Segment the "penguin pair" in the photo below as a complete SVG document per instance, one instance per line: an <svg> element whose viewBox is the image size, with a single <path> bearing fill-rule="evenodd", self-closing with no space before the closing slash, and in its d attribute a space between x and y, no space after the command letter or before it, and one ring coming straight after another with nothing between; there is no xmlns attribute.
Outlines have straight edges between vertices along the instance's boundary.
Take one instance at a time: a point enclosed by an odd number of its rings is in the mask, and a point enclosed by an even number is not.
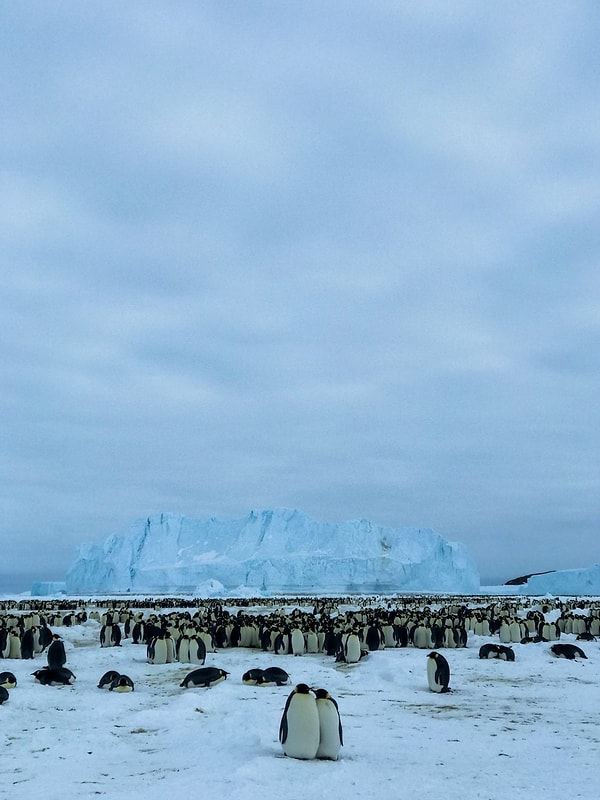
<svg viewBox="0 0 600 800"><path fill-rule="evenodd" d="M244 673L242 677L242 682L247 685L266 685L274 683L278 686L288 685L290 682L289 674L281 668L277 667L270 667L263 670L258 668L251 669Z"/></svg>
<svg viewBox="0 0 600 800"><path fill-rule="evenodd" d="M45 667L32 673L34 677L35 681L43 685L57 686L66 685L72 685L77 678L72 671L65 667Z"/></svg>
<svg viewBox="0 0 600 800"><path fill-rule="evenodd" d="M494 658L507 661L515 661L515 656L514 652L511 648L504 645L497 645L494 643L487 643L482 645L479 651L479 659L490 659Z"/></svg>
<svg viewBox="0 0 600 800"><path fill-rule="evenodd" d="M279 738L284 754L289 757L300 759L322 759L337 760L343 741L343 731L337 703L325 689L318 689L311 693L311 688L305 684L298 684L287 699L280 724Z"/></svg>
<svg viewBox="0 0 600 800"><path fill-rule="evenodd" d="M101 677L98 684L98 688L121 693L130 692L134 691L134 683L129 676L121 674L114 670L109 670Z"/></svg>

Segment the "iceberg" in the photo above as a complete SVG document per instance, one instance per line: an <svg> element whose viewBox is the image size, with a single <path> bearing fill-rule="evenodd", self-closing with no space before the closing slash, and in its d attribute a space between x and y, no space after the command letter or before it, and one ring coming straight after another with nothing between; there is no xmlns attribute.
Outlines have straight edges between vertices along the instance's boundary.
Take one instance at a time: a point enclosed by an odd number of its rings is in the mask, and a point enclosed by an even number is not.
<svg viewBox="0 0 600 800"><path fill-rule="evenodd" d="M471 593L479 590L479 577L475 563L463 544L448 541L430 529L381 527L365 519L335 523L316 522L298 509L254 510L241 519L224 520L213 517L204 520L168 513L159 514L135 522L126 533L110 535L103 544L82 544L66 576L67 594L144 593L198 593L210 587L210 594L245 596L251 591L258 595L327 593L334 594L416 591Z"/></svg>
<svg viewBox="0 0 600 800"><path fill-rule="evenodd" d="M58 595L65 595L67 591L65 582L51 581L37 581L32 584L30 592L32 597L48 597Z"/></svg>
<svg viewBox="0 0 600 800"><path fill-rule="evenodd" d="M568 595L600 595L600 563L590 567L557 571L532 575L528 579L526 583L518 587L519 594L530 595L551 595L555 596Z"/></svg>

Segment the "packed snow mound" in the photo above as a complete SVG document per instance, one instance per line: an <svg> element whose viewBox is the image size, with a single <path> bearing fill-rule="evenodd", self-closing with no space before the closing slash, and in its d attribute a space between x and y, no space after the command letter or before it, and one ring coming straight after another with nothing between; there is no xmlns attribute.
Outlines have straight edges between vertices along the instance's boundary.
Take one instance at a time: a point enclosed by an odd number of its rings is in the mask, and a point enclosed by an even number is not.
<svg viewBox="0 0 600 800"><path fill-rule="evenodd" d="M525 584L519 587L519 594L534 595L545 595L549 594L554 596L567 595L600 595L600 563L590 567L558 571L542 574L532 575Z"/></svg>
<svg viewBox="0 0 600 800"><path fill-rule="evenodd" d="M160 514L135 523L127 533L109 536L103 544L82 544L66 578L68 594L84 594L126 592L197 593L208 586L223 587L223 595L259 594L384 592L407 591L428 591L470 593L479 590L479 578L474 561L462 544L449 542L430 529L380 527L367 520L327 523L317 522L298 510L278 509L251 512L243 519L223 520L213 517L203 520L172 514Z"/></svg>

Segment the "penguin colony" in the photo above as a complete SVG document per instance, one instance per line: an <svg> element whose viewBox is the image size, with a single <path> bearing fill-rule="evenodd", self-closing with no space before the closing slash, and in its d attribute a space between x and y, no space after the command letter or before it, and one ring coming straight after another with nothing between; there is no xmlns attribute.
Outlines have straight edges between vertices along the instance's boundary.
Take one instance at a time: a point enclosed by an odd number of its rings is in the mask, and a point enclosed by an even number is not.
<svg viewBox="0 0 600 800"><path fill-rule="evenodd" d="M229 600L229 610L220 602L171 598L134 601L125 608L119 601L109 601L108 608L82 607L78 602L53 609L51 601L27 601L0 604L0 659L23 661L45 658L47 663L29 674L43 686L73 686L77 678L67 665L67 653L61 636L52 630L93 621L99 625L99 647L121 647L124 641L145 648L147 664L159 665L177 662L195 667L178 683L182 689L210 689L229 677L229 672L217 666L205 666L206 656L234 647L280 655L307 656L324 653L342 668L356 664L372 653L385 648L429 648L424 670L430 692L450 692L450 663L439 651L467 647L469 634L498 639L480 646L479 659L515 660L515 650L509 645L551 642L549 653L557 658L586 659L586 653L574 643L557 643L563 634L575 636L578 641L594 642L600 634L600 602L569 601L541 604L530 598L495 599L485 603L483 597L444 599L445 605L438 605L439 599L409 597L382 602L380 598L315 599L312 613L298 607L286 612L285 606L306 604L306 597L289 600ZM326 690L303 682L296 685L286 701L279 728L279 740L284 754L290 758L337 760L344 740L338 704ZM240 678L243 685L283 687L290 684L290 675L278 666L248 669ZM117 693L134 692L134 684L130 677L110 669L99 678L97 688ZM0 672L0 705L6 703L19 681L13 671Z"/></svg>

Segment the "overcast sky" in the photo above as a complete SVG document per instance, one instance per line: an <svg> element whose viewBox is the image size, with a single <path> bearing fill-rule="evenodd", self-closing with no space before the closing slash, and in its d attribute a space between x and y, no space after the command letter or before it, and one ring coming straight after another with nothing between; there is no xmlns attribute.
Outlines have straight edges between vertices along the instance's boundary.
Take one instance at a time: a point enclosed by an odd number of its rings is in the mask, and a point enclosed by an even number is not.
<svg viewBox="0 0 600 800"><path fill-rule="evenodd" d="M100 541L152 512L171 511L193 516L240 517L254 508L293 507L326 521L367 518L384 525L428 527L469 547L484 579L507 579L526 572L584 566L600 562L600 6L595 2L310 2L39 2L1 4L0 247L0 533L3 575L63 579L81 541Z"/></svg>

